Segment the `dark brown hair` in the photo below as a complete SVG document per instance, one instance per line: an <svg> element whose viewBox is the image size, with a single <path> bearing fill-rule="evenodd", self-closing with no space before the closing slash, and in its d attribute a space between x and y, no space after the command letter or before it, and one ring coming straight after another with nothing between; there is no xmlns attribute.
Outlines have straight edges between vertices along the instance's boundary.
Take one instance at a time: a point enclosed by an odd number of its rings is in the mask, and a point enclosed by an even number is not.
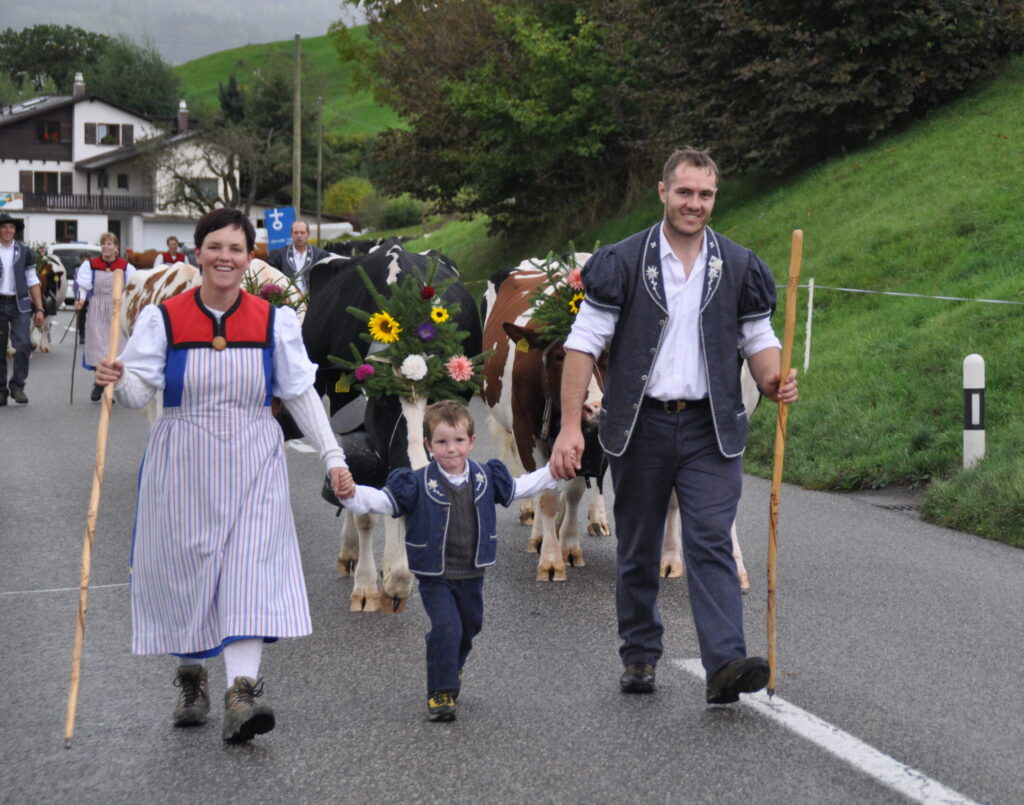
<svg viewBox="0 0 1024 805"><path fill-rule="evenodd" d="M255 244L255 228L247 216L239 210L231 208L218 208L204 214L197 223L194 233L194 241L197 252L201 247L205 236L210 233L229 226L243 231L246 237L247 251L253 252Z"/></svg>

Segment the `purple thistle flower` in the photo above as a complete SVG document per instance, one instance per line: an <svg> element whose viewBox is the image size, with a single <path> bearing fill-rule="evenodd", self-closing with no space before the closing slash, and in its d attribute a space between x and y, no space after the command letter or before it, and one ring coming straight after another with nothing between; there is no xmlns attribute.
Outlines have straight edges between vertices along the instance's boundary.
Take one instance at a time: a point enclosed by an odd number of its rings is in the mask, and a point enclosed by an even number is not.
<svg viewBox="0 0 1024 805"><path fill-rule="evenodd" d="M259 292L259 296L266 300L269 300L276 296L280 295L283 291L279 285L272 283L261 286Z"/></svg>
<svg viewBox="0 0 1024 805"><path fill-rule="evenodd" d="M354 377L357 382L363 382L366 378L375 374L375 370L373 366L365 362L354 370Z"/></svg>

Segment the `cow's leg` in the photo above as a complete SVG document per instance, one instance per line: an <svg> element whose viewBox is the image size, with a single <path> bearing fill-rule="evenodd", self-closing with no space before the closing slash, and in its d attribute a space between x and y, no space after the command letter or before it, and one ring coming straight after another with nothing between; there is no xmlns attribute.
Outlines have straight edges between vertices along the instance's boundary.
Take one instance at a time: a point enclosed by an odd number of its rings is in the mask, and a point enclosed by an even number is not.
<svg viewBox="0 0 1024 805"><path fill-rule="evenodd" d="M534 516L535 512L539 511L541 506L541 495L530 499L530 505L531 515L529 524L531 528L531 533L527 543L526 551L529 553L539 553L543 539L543 518ZM528 524L523 522L524 525Z"/></svg>
<svg viewBox="0 0 1024 805"><path fill-rule="evenodd" d="M342 511L342 527L338 558L338 572L343 577L348 577L354 572L359 556L359 540L358 531L355 521L355 516L347 509Z"/></svg>
<svg viewBox="0 0 1024 805"><path fill-rule="evenodd" d="M665 522L665 533L660 570L663 578L681 578L684 574L684 567L682 559L681 526L680 522L678 501L674 490L670 496L668 509Z"/></svg>
<svg viewBox="0 0 1024 805"><path fill-rule="evenodd" d="M587 533L591 536L609 536L611 532L606 512L605 502L602 493L595 487L588 506L588 522Z"/></svg>
<svg viewBox="0 0 1024 805"><path fill-rule="evenodd" d="M555 521L558 505L558 490L547 490L541 493L538 509L542 537L537 575L537 581L563 581L567 580L565 566L555 528Z"/></svg>
<svg viewBox="0 0 1024 805"><path fill-rule="evenodd" d="M566 484L562 495L560 508L561 520L558 531L563 561L575 567L581 567L585 565L580 539L579 523L579 503L583 496L585 489L585 480L581 477L577 477Z"/></svg>
<svg viewBox="0 0 1024 805"><path fill-rule="evenodd" d="M731 535L733 556L736 562L741 591L746 592L750 590L750 584L748 575L744 565L742 553L738 540L737 530L735 520L731 528Z"/></svg>
<svg viewBox="0 0 1024 805"><path fill-rule="evenodd" d="M44 325L38 329L38 348L41 353L49 353L51 350L51 329L52 319L48 317L44 319Z"/></svg>
<svg viewBox="0 0 1024 805"><path fill-rule="evenodd" d="M362 515L356 516L346 513L345 518L353 517L354 527L358 534L358 556L353 581L353 587L350 599L350 612L375 612L381 609L381 600L377 585L377 569L373 554L372 536L374 523L372 515Z"/></svg>
<svg viewBox="0 0 1024 805"><path fill-rule="evenodd" d="M385 612L398 614L403 611L411 593L413 577L409 569L405 543L405 518L385 518L385 548L382 563L383 576L381 596L382 605Z"/></svg>

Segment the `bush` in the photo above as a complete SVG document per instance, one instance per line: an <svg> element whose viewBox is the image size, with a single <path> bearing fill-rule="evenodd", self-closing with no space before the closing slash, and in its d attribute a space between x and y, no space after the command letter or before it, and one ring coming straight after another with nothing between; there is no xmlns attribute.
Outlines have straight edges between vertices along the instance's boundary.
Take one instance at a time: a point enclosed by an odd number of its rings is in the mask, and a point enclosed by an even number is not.
<svg viewBox="0 0 1024 805"><path fill-rule="evenodd" d="M407 194L386 200L379 214L377 226L383 229L396 229L421 223L423 216L423 207L421 203Z"/></svg>
<svg viewBox="0 0 1024 805"><path fill-rule="evenodd" d="M350 176L337 181L328 188L324 196L324 211L332 215L354 216L364 201L374 190L373 186L370 181L362 177Z"/></svg>

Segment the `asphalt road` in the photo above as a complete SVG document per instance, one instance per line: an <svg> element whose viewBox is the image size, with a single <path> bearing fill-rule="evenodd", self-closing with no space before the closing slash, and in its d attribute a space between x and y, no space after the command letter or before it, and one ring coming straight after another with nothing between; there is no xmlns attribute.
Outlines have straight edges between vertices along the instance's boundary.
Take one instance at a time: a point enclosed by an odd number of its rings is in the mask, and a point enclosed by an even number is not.
<svg viewBox="0 0 1024 805"><path fill-rule="evenodd" d="M586 567L572 569L567 583L538 583L516 511L499 510L500 560L487 577L487 621L466 670L457 722L445 725L426 722L423 653L426 618L416 597L401 616L348 613L350 582L334 569L340 523L318 495L323 472L312 455L289 450L292 492L315 631L312 636L267 646L262 671L279 726L245 746L220 742L222 663L210 663L214 706L208 726L182 730L171 727L173 662L164 657L132 657L127 573L137 474L147 427L141 414L114 405L94 551L75 739L71 750L63 742L80 567L100 407L88 402L90 375L77 369L75 405L69 405L72 335L52 353L32 357L28 405L0 408L0 647L0 803L324 803L328 802L561 803L897 803L909 800L866 771L786 728L749 705L707 708L702 683L678 662L698 656L684 583L666 580L661 599L668 634L654 696L620 695L613 604L614 538L585 538ZM920 522L913 511L884 507L886 501L785 488L779 518L778 696L920 774L923 802L931 780L980 803L1024 802L1021 660L1024 551ZM768 482L748 476L740 513L740 536L754 588L745 600L749 649L764 654ZM495 455L482 426L477 456Z"/></svg>

